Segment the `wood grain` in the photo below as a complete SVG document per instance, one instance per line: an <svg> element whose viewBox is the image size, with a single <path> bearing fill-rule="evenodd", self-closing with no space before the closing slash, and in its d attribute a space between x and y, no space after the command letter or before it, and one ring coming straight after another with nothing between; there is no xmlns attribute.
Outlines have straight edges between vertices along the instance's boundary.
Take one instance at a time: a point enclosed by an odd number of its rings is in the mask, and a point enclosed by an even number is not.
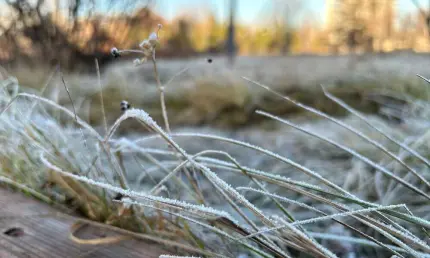
<svg viewBox="0 0 430 258"><path fill-rule="evenodd" d="M45 216L39 216L42 214L57 213L58 211L51 207L25 196L19 193L0 188L0 258L19 258L24 257L57 258L92 257L96 258L100 257L112 258L116 257L127 258L133 258L137 257L148 258L155 258L162 254L170 253L155 243L146 242L135 239L128 239L116 244L109 244L93 246L89 245L79 245L69 239L70 228L77 220L71 217ZM89 226L82 230L79 237L90 238L98 238L106 236L115 236L119 233L109 231Z"/></svg>

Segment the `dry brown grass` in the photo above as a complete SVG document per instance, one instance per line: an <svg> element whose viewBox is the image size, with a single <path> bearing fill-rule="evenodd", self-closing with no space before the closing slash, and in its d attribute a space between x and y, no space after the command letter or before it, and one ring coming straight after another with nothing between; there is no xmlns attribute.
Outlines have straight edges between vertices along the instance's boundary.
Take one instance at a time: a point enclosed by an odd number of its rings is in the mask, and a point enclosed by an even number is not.
<svg viewBox="0 0 430 258"><path fill-rule="evenodd" d="M425 161L429 158L428 127L413 120L427 120L427 114L403 113L404 126L399 126L376 117L365 117L365 121L382 129L382 134L364 125L364 121L353 117L339 120L286 98L281 98L263 86L240 79L241 70L227 71L220 65L209 69L197 63L168 87L168 99L186 99L185 108L194 107L205 114L228 107L225 112L232 112L231 106L240 107L252 102L265 111L272 111L264 106L278 98L298 110L303 109L325 119L305 123L286 120L265 112L257 112L280 123L277 130L264 130L257 126L231 133L202 128L168 133L155 123L145 110L134 109L120 115L119 102L110 100L119 96L135 96L136 102L127 99L135 107L143 106L150 114L160 106L152 79L145 80L147 66L140 69L121 66L116 73L113 66L102 75L103 94L107 117L117 117L115 123L108 119L109 131L101 133L82 119L76 119L74 112L48 99L9 90L2 92L0 103L1 159L0 180L35 195L45 201L71 205L91 219L125 228L147 237L154 236L160 242L178 247L188 254L236 256L244 252L265 257L294 257L303 254L319 257L357 255L370 256L395 254L399 256L424 257L430 250L425 240L430 229L428 195L429 167ZM93 116L100 115L94 106L98 97L97 83L92 76L70 77L66 80L79 115L86 113L81 104L91 100L89 106ZM302 92L306 101L324 93L318 88L313 89L310 84L292 87L279 84L272 88L283 92ZM406 86L392 76L398 84L388 84L389 79L380 83L398 94L427 92L420 82L411 82L412 88L402 91ZM46 86L63 93L42 93L62 103L71 103L65 91L53 80ZM124 127L123 133L129 130L124 122L131 118L141 130L150 129L147 134L115 134L118 128ZM376 85L350 80L355 94L378 89ZM428 102L411 99L407 109L427 110ZM323 81L330 92L344 91L347 86ZM407 150L398 142L385 139L388 134L421 154L423 158ZM18 89L18 83L13 80L2 81L3 89ZM170 67L160 62L159 69L163 83L167 80L165 72ZM310 103L329 111L337 105L333 101L329 108L318 100ZM255 79L265 72L261 71L242 73ZM185 111L171 111L167 100L170 118ZM301 57L303 62L310 62L314 57ZM276 57L269 63L279 68ZM171 68L173 75L184 67ZM128 83L118 88L122 79ZM199 69L208 69L206 74L200 73ZM128 198L116 198L118 193ZM274 76L268 65L268 74Z"/></svg>
<svg viewBox="0 0 430 258"><path fill-rule="evenodd" d="M183 60L159 60L158 65L161 82L165 83L184 68L190 68L176 77L166 90L166 100L169 110L172 114L170 119L173 126L192 124L196 125L209 124L225 127L251 124L261 120L252 112L257 109L263 109L278 115L295 114L301 110L288 103L272 97L264 90L244 84L239 76L245 76L266 84L302 102L331 114L342 115L347 113L323 96L319 85L324 84L331 92L359 110L372 113L379 109L379 105L366 99L369 94L375 92L394 92L398 95L408 95L422 99L427 99L429 92L423 81L414 74L430 75L426 68L430 65L430 61L425 54L403 53L396 53L364 56L357 59L347 56L245 57L238 58L235 68L231 71L226 65L226 58L213 58L213 63L207 63L206 58ZM109 122L112 123L120 113L118 108L120 101L126 100L133 106L145 108L158 121L162 121L159 105L159 100L151 65L135 67L128 62L120 62L105 68L101 75L105 107ZM70 90L78 107L83 106L79 110L79 115L89 119L90 123L97 126L102 124L99 94L97 78L94 73L87 75L72 75L66 76ZM47 69L37 70L19 69L12 72L22 84L34 88L40 88L49 73ZM58 93L59 103L67 106L70 102L57 76L51 83L47 91L51 98ZM348 65L354 60L355 66Z"/></svg>

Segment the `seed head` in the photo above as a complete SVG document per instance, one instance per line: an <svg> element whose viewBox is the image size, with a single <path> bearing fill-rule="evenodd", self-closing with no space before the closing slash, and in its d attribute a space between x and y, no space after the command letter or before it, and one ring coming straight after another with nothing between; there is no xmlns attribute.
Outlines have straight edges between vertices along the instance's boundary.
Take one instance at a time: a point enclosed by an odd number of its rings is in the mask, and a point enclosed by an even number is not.
<svg viewBox="0 0 430 258"><path fill-rule="evenodd" d="M113 199L113 200L120 201L123 199L124 195L120 193L118 193Z"/></svg>
<svg viewBox="0 0 430 258"><path fill-rule="evenodd" d="M111 54L115 57L113 58L117 58L121 56L119 50L115 47L114 46L111 50Z"/></svg>
<svg viewBox="0 0 430 258"><path fill-rule="evenodd" d="M123 110L123 112L129 109L130 109L131 106L130 105L127 101L123 100L123 102L122 100L120 104L121 110L122 112Z"/></svg>
<svg viewBox="0 0 430 258"><path fill-rule="evenodd" d="M154 33L151 33L148 39L151 44L151 45L155 45L157 43L158 39L157 33L153 32Z"/></svg>

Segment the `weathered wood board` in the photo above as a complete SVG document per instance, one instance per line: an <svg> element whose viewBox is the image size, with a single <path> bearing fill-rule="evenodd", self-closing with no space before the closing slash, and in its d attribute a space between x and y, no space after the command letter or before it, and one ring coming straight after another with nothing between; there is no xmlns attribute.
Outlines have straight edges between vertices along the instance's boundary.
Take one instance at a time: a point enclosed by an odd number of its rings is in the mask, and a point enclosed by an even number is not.
<svg viewBox="0 0 430 258"><path fill-rule="evenodd" d="M128 239L115 244L107 244L94 246L77 244L69 239L70 228L76 220L70 217L46 216L37 216L37 214L57 213L55 209L45 204L24 196L20 193L0 188L0 258L31 257L50 258L59 257L64 258L85 257L104 258L117 257L126 258L130 257L154 258L160 255L170 253L155 243L147 242L135 239ZM94 234L93 238L101 238L95 229L91 234ZM103 235L117 235L117 233L103 231ZM92 237L87 234L86 237Z"/></svg>

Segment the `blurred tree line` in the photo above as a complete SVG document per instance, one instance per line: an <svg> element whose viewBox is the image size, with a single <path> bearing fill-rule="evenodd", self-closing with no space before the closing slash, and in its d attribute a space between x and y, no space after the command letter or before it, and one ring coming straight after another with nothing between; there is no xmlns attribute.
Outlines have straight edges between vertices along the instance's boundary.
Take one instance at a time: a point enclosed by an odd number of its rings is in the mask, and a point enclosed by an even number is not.
<svg viewBox="0 0 430 258"><path fill-rule="evenodd" d="M5 63L24 63L37 65L41 63L45 63L53 65L58 64L67 69L73 69L94 63L94 58L98 58L101 63L111 60L108 54L109 50L122 37L112 34L112 28L129 30L133 27L137 27L142 20L152 22L151 11L145 11L145 6L142 1L134 0L124 0L120 1L110 0L68 0L64 1L56 0L4 0L0 3L2 14L0 18L0 62ZM119 10L123 13L128 13L138 7L143 8L144 12L139 12L137 16L120 16L116 17L108 10L112 9ZM123 32L115 33L126 37Z"/></svg>
<svg viewBox="0 0 430 258"><path fill-rule="evenodd" d="M16 63L23 62L38 65L41 61L50 64L61 64L63 68L73 69L88 65L92 66L95 58L102 64L112 59L109 55L110 48L114 46L122 48L136 48L139 42L147 37L151 31L155 29L158 23L164 24L161 34L161 47L156 55L166 57L180 57L196 55L200 53L220 54L226 52L227 34L229 26L229 21L219 21L213 12L208 11L202 16L185 15L168 22L152 11L153 1L123 0L119 1L111 0L3 0L8 9L7 14L0 17L0 62ZM276 19L270 19L269 23L257 26L235 24L234 29L236 51L240 54L287 54L300 45L299 39L296 35L297 30L284 17L292 17L292 12L286 13L279 12L282 8L277 8Z"/></svg>
<svg viewBox="0 0 430 258"><path fill-rule="evenodd" d="M396 0L329 0L327 3L327 43L330 48L329 52L341 53L350 52L387 52L400 49L411 49L421 51L430 51L430 43L429 39L430 25L430 0L428 8L419 5L418 0L410 0L417 7L415 12L411 13L402 13Z"/></svg>
<svg viewBox="0 0 430 258"><path fill-rule="evenodd" d="M160 35L162 43L157 55L165 57L181 57L209 53L213 55L225 53L229 21L219 21L214 13L207 11L200 15L181 15L171 21L167 21L152 11L153 1L124 0L3 0L3 14L0 18L0 61L11 63L25 62L37 65L41 63L58 64L69 69L78 69L83 66L93 66L94 58L98 58L101 64L108 62L113 58L109 54L110 47L134 48L154 30L159 22L164 25ZM235 43L238 53L244 55L286 55L292 53L317 53L369 51L389 51L397 49L415 49L428 51L430 24L430 11L420 6L416 13L396 20L393 10L394 0L330 0L329 23L324 26L311 18L312 14L307 15L300 24L295 19L301 8L302 1L289 1L273 0L272 10L264 10L264 14L253 25L235 24ZM393 25L396 21L400 24L397 28Z"/></svg>

